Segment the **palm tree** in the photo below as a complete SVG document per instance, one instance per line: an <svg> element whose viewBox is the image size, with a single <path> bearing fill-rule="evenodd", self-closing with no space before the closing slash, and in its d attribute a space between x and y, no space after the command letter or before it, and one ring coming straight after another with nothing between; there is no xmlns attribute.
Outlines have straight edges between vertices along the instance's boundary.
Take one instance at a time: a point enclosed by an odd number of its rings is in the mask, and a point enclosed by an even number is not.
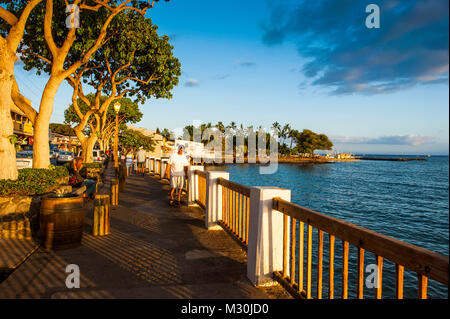
<svg viewBox="0 0 450 319"><path fill-rule="evenodd" d="M281 145L282 144L284 144L285 140L288 135L288 134L291 129L290 125L289 124L285 124L282 129L280 134L282 139Z"/></svg>
<svg viewBox="0 0 450 319"><path fill-rule="evenodd" d="M235 127L237 127L235 122L233 120L228 126L228 128L232 128L233 130L237 128Z"/></svg>
<svg viewBox="0 0 450 319"><path fill-rule="evenodd" d="M298 136L299 132L299 131L295 129L291 129L288 134L288 136L290 139L290 148L289 152L291 156L292 150L292 146L294 139Z"/></svg>
<svg viewBox="0 0 450 319"><path fill-rule="evenodd" d="M219 121L216 126L219 130L219 131L223 133L225 132L225 128L224 124L220 121Z"/></svg>
<svg viewBox="0 0 450 319"><path fill-rule="evenodd" d="M281 127L279 123L277 121L272 124L272 128L277 134L279 137L280 133Z"/></svg>

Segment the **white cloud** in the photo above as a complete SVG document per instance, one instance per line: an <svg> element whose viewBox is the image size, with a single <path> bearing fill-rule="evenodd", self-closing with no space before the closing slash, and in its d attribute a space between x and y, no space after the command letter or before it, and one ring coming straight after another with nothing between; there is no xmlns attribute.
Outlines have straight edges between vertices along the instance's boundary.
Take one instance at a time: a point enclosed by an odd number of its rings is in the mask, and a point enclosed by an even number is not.
<svg viewBox="0 0 450 319"><path fill-rule="evenodd" d="M195 87L199 85L199 84L198 80L197 80L193 78L189 78L187 82L186 81L185 86L190 87Z"/></svg>

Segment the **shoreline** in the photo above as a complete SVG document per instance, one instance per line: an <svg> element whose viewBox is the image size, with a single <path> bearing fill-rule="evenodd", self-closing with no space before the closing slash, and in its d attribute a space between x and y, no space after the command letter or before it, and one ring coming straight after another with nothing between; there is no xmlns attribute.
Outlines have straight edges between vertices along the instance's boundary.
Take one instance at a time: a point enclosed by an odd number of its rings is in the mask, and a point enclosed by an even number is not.
<svg viewBox="0 0 450 319"><path fill-rule="evenodd" d="M413 161L427 161L427 159L423 158L387 158L369 157L358 157L358 159L363 160L383 161L400 161L404 162Z"/></svg>
<svg viewBox="0 0 450 319"><path fill-rule="evenodd" d="M276 163L283 164L299 164L303 165L312 164L333 164L337 162L350 162L361 161L357 158L343 159L336 159L314 158L278 158ZM197 163L199 164L208 165L206 166L215 165L225 165L246 164L267 165L271 162L265 163L260 163L257 157L255 162L248 162L248 158L244 158L244 162L242 163L231 162L215 163Z"/></svg>

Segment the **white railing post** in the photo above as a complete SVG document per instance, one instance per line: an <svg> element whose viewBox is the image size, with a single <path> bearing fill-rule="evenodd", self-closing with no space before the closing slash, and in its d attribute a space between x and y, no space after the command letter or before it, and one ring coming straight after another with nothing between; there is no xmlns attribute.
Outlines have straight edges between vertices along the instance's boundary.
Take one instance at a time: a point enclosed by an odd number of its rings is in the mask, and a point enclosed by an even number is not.
<svg viewBox="0 0 450 319"><path fill-rule="evenodd" d="M165 178L165 174L166 168L168 164L168 159L162 159L161 162L161 172L160 179L161 179Z"/></svg>
<svg viewBox="0 0 450 319"><path fill-rule="evenodd" d="M153 164L154 159L153 157L149 157L149 172L152 173L153 173L153 169L154 165Z"/></svg>
<svg viewBox="0 0 450 319"><path fill-rule="evenodd" d="M161 172L161 159L158 158L156 161L156 170L157 168L156 172L159 176Z"/></svg>
<svg viewBox="0 0 450 319"><path fill-rule="evenodd" d="M206 191L205 214L205 225L207 229L221 229L221 225L218 225L218 221L222 219L222 187L218 184L217 179L220 177L229 180L229 173L220 171L208 171L206 178Z"/></svg>
<svg viewBox="0 0 450 319"><path fill-rule="evenodd" d="M273 187L251 187L250 200L249 226L247 260L247 276L254 286L269 285L274 283L273 276L273 272L277 270L282 270L283 264L283 243L284 219L282 213L272 209L272 202L274 197L279 197L290 202L291 196L291 190Z"/></svg>
<svg viewBox="0 0 450 319"><path fill-rule="evenodd" d="M196 166L189 166L188 173L188 200L187 205L192 205L199 199L198 180L198 175L195 174L195 170L204 171L204 167L199 165L194 165Z"/></svg>

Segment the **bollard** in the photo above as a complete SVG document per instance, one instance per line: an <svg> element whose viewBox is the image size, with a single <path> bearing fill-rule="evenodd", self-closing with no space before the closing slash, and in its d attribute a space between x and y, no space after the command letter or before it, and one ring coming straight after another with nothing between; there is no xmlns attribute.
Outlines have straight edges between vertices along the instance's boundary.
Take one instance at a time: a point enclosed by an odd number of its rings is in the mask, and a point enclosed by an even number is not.
<svg viewBox="0 0 450 319"><path fill-rule="evenodd" d="M160 175L160 179L166 179L170 178L164 173L166 173L166 169L168 164L168 160L166 159L162 159L161 162L161 168Z"/></svg>
<svg viewBox="0 0 450 319"><path fill-rule="evenodd" d="M111 206L117 206L119 202L119 181L116 179L111 179L110 194Z"/></svg>
<svg viewBox="0 0 450 319"><path fill-rule="evenodd" d="M101 236L108 235L110 231L110 199L109 195L96 195L94 201L94 208L93 231L93 236Z"/></svg>
<svg viewBox="0 0 450 319"><path fill-rule="evenodd" d="M119 177L118 175L119 181L119 191L122 192L125 190L126 180L126 176L125 167L121 164L119 167Z"/></svg>

